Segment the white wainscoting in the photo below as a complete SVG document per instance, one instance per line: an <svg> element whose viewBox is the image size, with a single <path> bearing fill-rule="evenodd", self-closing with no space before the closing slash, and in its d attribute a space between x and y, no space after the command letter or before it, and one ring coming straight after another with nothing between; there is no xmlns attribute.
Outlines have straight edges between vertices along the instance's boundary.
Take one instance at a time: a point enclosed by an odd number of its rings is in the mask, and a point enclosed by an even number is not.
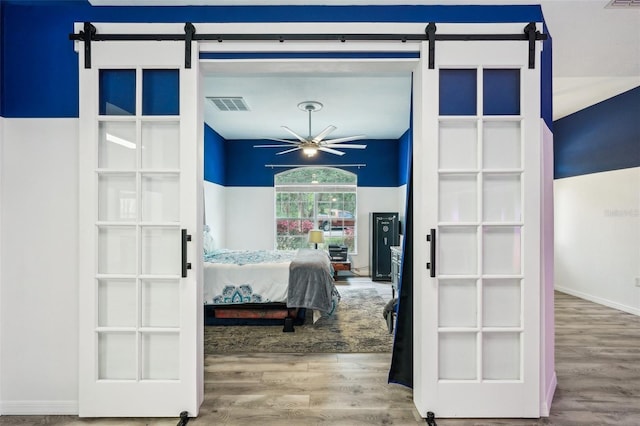
<svg viewBox="0 0 640 426"><path fill-rule="evenodd" d="M554 184L555 202L555 285L557 290L633 314L640 315L640 221L640 168L632 168L573 177L556 180Z"/></svg>
<svg viewBox="0 0 640 426"><path fill-rule="evenodd" d="M78 275L77 271L78 159L78 119L5 119L0 169L2 175L1 214L2 218L0 288L2 296L0 314L0 404L3 414L77 413L78 385Z"/></svg>
<svg viewBox="0 0 640 426"><path fill-rule="evenodd" d="M274 191L273 187L225 187L225 216L221 221L225 231L226 248L239 249L273 249L275 241ZM352 256L353 271L364 276L369 273L369 212L399 212L404 219L405 198L406 186L400 187L358 187L358 215L357 254ZM209 216L209 200L206 200L207 220L210 224L215 223L219 220ZM216 196L209 190L205 190L205 197Z"/></svg>
<svg viewBox="0 0 640 426"><path fill-rule="evenodd" d="M205 223L210 226L210 234L213 238L214 242L214 247L217 249L227 247L226 232L226 213L225 215L226 195L225 188L217 184L206 181L205 180L204 184Z"/></svg>

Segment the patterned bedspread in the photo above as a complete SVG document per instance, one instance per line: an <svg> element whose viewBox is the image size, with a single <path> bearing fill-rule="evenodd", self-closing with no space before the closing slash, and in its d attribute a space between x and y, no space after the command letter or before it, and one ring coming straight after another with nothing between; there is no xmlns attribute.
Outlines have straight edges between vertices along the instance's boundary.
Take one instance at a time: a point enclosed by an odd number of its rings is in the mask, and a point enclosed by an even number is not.
<svg viewBox="0 0 640 426"><path fill-rule="evenodd" d="M220 249L205 254L204 259L205 262L224 264L231 264L240 265L266 263L272 263L289 262L296 256L296 251L272 250L242 250Z"/></svg>
<svg viewBox="0 0 640 426"><path fill-rule="evenodd" d="M253 303L270 303L274 302L285 303L290 307L304 307L321 311L325 315L331 315L335 309L340 297L334 285L327 254L321 251L306 249L297 251L237 250L222 249L205 254L204 287L204 303L218 305Z"/></svg>

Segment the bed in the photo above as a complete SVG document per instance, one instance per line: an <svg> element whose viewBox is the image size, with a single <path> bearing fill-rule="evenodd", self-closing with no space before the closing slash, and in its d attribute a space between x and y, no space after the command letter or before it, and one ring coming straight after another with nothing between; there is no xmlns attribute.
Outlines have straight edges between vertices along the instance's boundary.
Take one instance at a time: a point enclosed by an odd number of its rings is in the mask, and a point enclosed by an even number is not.
<svg viewBox="0 0 640 426"><path fill-rule="evenodd" d="M225 324L219 319L234 319L233 324L252 324L262 320L280 320L297 317L300 324L302 316L308 308L313 311L314 321L323 316L332 315L341 297L335 287L329 256L325 251L310 249L300 249L295 251L237 250L222 249L205 253L204 274L204 285L205 321L206 325Z"/></svg>

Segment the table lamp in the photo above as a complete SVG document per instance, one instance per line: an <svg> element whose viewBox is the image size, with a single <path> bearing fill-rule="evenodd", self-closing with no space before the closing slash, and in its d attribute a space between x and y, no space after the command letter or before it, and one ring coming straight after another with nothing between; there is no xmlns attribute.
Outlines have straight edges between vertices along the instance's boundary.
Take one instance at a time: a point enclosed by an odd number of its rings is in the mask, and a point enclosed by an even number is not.
<svg viewBox="0 0 640 426"><path fill-rule="evenodd" d="M315 244L315 249L319 248L318 247L318 243L324 243L324 232L321 230L310 230L308 234L308 241Z"/></svg>

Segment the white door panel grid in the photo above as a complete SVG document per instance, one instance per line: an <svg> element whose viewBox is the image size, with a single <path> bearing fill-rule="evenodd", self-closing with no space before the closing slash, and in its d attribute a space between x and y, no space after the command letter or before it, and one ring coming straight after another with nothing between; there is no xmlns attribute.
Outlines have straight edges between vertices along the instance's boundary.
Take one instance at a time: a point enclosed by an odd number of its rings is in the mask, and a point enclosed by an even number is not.
<svg viewBox="0 0 640 426"><path fill-rule="evenodd" d="M197 194L202 185L201 122L198 109L198 61L190 69L185 68L185 43L176 41L138 41L114 42L100 41L91 44L91 68L85 68L83 46L79 46L80 114L79 177L80 184L79 323L79 415L91 417L153 416L158 417L179 417L182 411L196 417L202 398L202 358L198 351L202 337L197 271L201 270L200 238L189 239L189 235L199 235L202 229L202 206Z"/></svg>
<svg viewBox="0 0 640 426"><path fill-rule="evenodd" d="M423 45L421 64L414 77L414 216L416 225L414 271L414 402L424 418L431 411L438 417L540 417L540 158L540 67L529 69L527 43L515 41L450 41L436 43L434 69L427 66L428 44ZM540 45L536 43L536 64L540 64Z"/></svg>

